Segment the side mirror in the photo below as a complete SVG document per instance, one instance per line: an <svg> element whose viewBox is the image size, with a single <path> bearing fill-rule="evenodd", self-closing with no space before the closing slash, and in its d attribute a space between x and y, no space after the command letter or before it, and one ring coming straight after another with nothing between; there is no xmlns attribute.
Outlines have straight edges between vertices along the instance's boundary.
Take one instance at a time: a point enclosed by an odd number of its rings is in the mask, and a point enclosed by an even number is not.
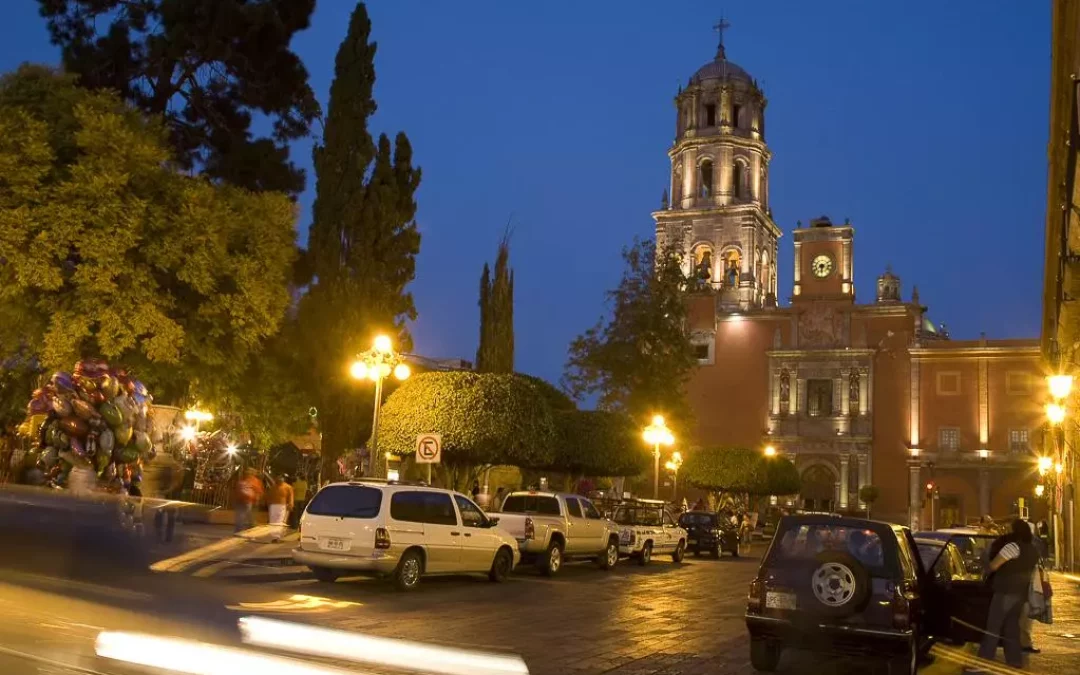
<svg viewBox="0 0 1080 675"><path fill-rule="evenodd" d="M487 520L487 527L491 528L497 526L499 522L499 517L491 517L489 516Z"/></svg>

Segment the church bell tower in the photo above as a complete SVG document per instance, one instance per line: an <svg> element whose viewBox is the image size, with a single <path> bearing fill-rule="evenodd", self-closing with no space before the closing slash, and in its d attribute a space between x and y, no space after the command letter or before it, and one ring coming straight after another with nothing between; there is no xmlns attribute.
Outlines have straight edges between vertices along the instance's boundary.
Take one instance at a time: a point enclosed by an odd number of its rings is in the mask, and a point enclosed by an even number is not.
<svg viewBox="0 0 1080 675"><path fill-rule="evenodd" d="M723 20L715 27L720 37L715 57L696 71L675 98L676 126L674 143L668 152L671 163L670 186L665 192L661 210L654 213L657 248L673 246L684 256L684 272L717 293L717 311L746 311L776 306L776 274L777 242L782 233L773 221L768 204L768 165L772 155L765 142L765 96L755 80L742 68L727 59L722 33L730 26Z"/></svg>

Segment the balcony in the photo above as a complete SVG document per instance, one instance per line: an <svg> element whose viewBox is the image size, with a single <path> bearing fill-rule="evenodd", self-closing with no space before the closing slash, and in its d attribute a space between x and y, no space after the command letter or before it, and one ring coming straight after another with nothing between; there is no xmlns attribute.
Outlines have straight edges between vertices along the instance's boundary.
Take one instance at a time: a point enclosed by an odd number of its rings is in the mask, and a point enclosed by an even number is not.
<svg viewBox="0 0 1080 675"><path fill-rule="evenodd" d="M867 439L872 435L872 424L869 416L848 416L838 415L826 417L813 417L803 414L770 416L771 435L775 437L797 437L822 439L833 438L854 438Z"/></svg>

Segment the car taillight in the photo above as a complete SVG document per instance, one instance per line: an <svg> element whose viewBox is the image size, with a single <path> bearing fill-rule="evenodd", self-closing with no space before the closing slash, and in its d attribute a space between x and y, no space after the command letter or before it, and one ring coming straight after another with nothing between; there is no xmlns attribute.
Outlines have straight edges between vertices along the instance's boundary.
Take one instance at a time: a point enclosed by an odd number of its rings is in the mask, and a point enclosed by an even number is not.
<svg viewBox="0 0 1080 675"><path fill-rule="evenodd" d="M391 545L390 537L388 531L382 527L378 527L375 532L375 541L374 548L377 550L383 549L381 550L389 549Z"/></svg>
<svg viewBox="0 0 1080 675"><path fill-rule="evenodd" d="M755 579L750 585L748 596L748 611L762 612L764 603L765 593L765 584L763 580L759 579Z"/></svg>
<svg viewBox="0 0 1080 675"><path fill-rule="evenodd" d="M893 623L894 627L900 629L907 629L911 627L911 619L910 615L911 611L910 601L911 597L902 588L896 588L894 592L892 603Z"/></svg>
<svg viewBox="0 0 1080 675"><path fill-rule="evenodd" d="M535 531L534 524L531 518L527 517L525 520L524 529L524 539L533 539L535 535Z"/></svg>

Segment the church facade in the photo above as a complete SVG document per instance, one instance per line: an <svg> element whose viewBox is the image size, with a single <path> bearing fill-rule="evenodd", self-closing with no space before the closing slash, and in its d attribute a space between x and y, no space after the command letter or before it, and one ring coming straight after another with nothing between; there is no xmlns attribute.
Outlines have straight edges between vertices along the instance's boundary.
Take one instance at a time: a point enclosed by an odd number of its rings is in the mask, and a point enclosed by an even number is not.
<svg viewBox="0 0 1080 675"><path fill-rule="evenodd" d="M915 289L905 297L900 278L887 268L878 278L873 302L857 303L854 282L855 226L821 216L793 229L794 265L788 305L780 305L776 259L782 233L769 210L769 150L765 136L766 97L749 73L727 59L722 41L713 60L698 69L676 96L676 137L669 151L672 178L661 210L654 213L657 247L673 246L683 254L684 272L697 281L688 297L690 329L698 361L687 391L697 421L692 446L775 447L783 460L794 461L803 481L795 506L815 511L857 512L867 507L858 499L861 486L876 485L881 496L873 506L875 516L919 528L965 523L987 514L1002 518L1015 510L1021 498L1038 514L1036 464L1043 445L1045 390L1038 339L956 341L930 321Z"/></svg>

